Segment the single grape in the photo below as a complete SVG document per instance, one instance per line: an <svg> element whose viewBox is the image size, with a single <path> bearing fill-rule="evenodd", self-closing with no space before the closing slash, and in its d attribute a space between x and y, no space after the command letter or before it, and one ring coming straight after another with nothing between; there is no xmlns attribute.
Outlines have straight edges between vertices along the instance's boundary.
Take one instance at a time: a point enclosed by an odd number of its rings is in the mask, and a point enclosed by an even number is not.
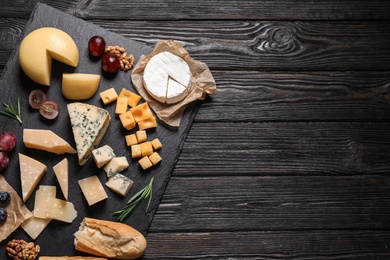
<svg viewBox="0 0 390 260"><path fill-rule="evenodd" d="M57 103L53 101L46 101L40 106L39 110L40 114L47 119L51 120L54 119L58 116L59 112L59 107Z"/></svg>
<svg viewBox="0 0 390 260"><path fill-rule="evenodd" d="M11 199L11 195L7 192L5 191L1 191L0 194L0 205L5 206L9 203Z"/></svg>
<svg viewBox="0 0 390 260"><path fill-rule="evenodd" d="M9 158L6 153L2 152L0 152L0 172L4 170L8 167L9 162Z"/></svg>
<svg viewBox="0 0 390 260"><path fill-rule="evenodd" d="M2 208L0 208L0 222L5 222L7 218L8 213L7 213L6 209Z"/></svg>
<svg viewBox="0 0 390 260"><path fill-rule="evenodd" d="M1 134L0 135L0 151L6 152L6 153L11 151L15 148L17 141L16 136L13 134L9 132L5 132Z"/></svg>
<svg viewBox="0 0 390 260"><path fill-rule="evenodd" d="M99 36L94 36L92 37L91 37L88 43L88 45L89 53L93 56L99 57L103 55L105 50L106 44L106 43L103 37Z"/></svg>
<svg viewBox="0 0 390 260"><path fill-rule="evenodd" d="M37 109L46 101L46 95L44 91L37 89L32 91L31 91L29 95L29 104L32 108Z"/></svg>
<svg viewBox="0 0 390 260"><path fill-rule="evenodd" d="M115 73L119 70L120 64L119 57L115 54L109 53L107 53L103 55L101 61L102 68L105 72L110 73Z"/></svg>

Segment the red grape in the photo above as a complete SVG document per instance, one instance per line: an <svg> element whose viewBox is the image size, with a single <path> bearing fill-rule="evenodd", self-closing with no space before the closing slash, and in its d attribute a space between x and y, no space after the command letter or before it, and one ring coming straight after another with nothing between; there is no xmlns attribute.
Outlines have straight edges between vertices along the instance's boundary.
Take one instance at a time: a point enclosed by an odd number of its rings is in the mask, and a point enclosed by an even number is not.
<svg viewBox="0 0 390 260"><path fill-rule="evenodd" d="M46 101L46 95L44 91L37 89L32 91L31 91L29 95L29 104L32 108L37 109Z"/></svg>
<svg viewBox="0 0 390 260"><path fill-rule="evenodd" d="M52 120L50 119L54 119L58 116L59 112L59 107L57 103L53 101L46 101L40 106L39 110L40 114L47 119Z"/></svg>
<svg viewBox="0 0 390 260"><path fill-rule="evenodd" d="M106 44L104 38L100 36L94 36L89 40L88 45L89 53L93 56L99 57L103 55L105 50Z"/></svg>
<svg viewBox="0 0 390 260"><path fill-rule="evenodd" d="M5 154L7 153L1 152L0 153L0 172L4 170L8 167L9 161L9 159L7 155Z"/></svg>
<svg viewBox="0 0 390 260"><path fill-rule="evenodd" d="M120 66L120 64L119 57L115 54L109 53L107 53L103 55L101 61L102 68L105 72L110 73L115 73L119 70Z"/></svg>
<svg viewBox="0 0 390 260"><path fill-rule="evenodd" d="M8 152L12 151L15 147L17 142L16 136L13 134L9 132L5 132L0 135L0 151L4 152Z"/></svg>

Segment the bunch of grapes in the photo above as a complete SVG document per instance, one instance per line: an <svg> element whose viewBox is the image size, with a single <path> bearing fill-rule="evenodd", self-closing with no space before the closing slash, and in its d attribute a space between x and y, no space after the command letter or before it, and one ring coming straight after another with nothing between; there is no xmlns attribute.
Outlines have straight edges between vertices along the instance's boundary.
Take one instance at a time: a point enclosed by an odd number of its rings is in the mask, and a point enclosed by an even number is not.
<svg viewBox="0 0 390 260"><path fill-rule="evenodd" d="M7 168L9 163L9 158L6 153L10 152L11 151L15 148L17 141L16 136L13 134L9 132L5 132L1 134L0 135L0 172Z"/></svg>

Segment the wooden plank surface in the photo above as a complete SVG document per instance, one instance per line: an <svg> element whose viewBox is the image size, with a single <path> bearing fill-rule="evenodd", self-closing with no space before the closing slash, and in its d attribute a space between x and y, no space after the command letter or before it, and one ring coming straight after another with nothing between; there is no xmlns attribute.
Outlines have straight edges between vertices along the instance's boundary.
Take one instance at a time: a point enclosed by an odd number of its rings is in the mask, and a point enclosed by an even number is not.
<svg viewBox="0 0 390 260"><path fill-rule="evenodd" d="M47 0L43 1L63 11L94 23L111 31L153 47L157 40L174 39L184 44L194 58L204 61L210 67L218 85L218 92L203 102L181 152L166 191L148 233L148 249L143 259L385 259L389 258L390 173L389 99L390 77L390 4L385 0L363 1L217 1L182 1L68 0L59 2ZM0 70L2 70L22 31L36 1L6 1L6 7L0 11Z"/></svg>

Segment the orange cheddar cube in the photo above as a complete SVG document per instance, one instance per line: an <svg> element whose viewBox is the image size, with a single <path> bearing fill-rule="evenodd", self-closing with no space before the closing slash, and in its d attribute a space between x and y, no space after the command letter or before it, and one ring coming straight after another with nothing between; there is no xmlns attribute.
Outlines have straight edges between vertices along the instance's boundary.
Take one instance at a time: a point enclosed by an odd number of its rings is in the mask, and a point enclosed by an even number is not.
<svg viewBox="0 0 390 260"><path fill-rule="evenodd" d="M155 138L155 139L151 141L151 143L153 147L154 150L157 150L162 148L162 144L158 138Z"/></svg>
<svg viewBox="0 0 390 260"><path fill-rule="evenodd" d="M116 106L115 113L120 115L121 114L125 113L127 111L128 105L127 101L127 97L118 97L116 102Z"/></svg>
<svg viewBox="0 0 390 260"><path fill-rule="evenodd" d="M152 112L147 102L145 102L130 109L133 115L135 120L137 123L144 120L149 118L154 117Z"/></svg>
<svg viewBox="0 0 390 260"><path fill-rule="evenodd" d="M134 119L133 114L129 111L126 112L121 114L120 113L119 117L123 127L128 130L135 128L136 124L135 120Z"/></svg>
<svg viewBox="0 0 390 260"><path fill-rule="evenodd" d="M140 130L135 133L137 140L138 143L141 143L146 141L147 139L147 135L145 130Z"/></svg>
<svg viewBox="0 0 390 260"><path fill-rule="evenodd" d="M140 144L140 148L142 157L151 155L153 153L153 149L152 145L150 141L146 142L144 142Z"/></svg>
<svg viewBox="0 0 390 260"><path fill-rule="evenodd" d="M155 152L149 156L149 160L151 161L153 165L155 165L161 161L162 159L158 153L156 152Z"/></svg>
<svg viewBox="0 0 390 260"><path fill-rule="evenodd" d="M142 97L139 95L138 95L131 91L124 88L123 88L120 93L119 96L120 97L126 96L128 99L128 105L131 107L135 107L140 101Z"/></svg>
<svg viewBox="0 0 390 260"><path fill-rule="evenodd" d="M100 96L104 104L105 105L106 105L112 102L117 100L118 96L114 88L109 88L111 89L108 89L99 93Z"/></svg>
<svg viewBox="0 0 390 260"><path fill-rule="evenodd" d="M128 134L130 135L126 135L125 138L127 146L130 146L138 143L137 139L136 134Z"/></svg>
<svg viewBox="0 0 390 260"><path fill-rule="evenodd" d="M157 122L155 117L154 116L147 119L143 120L139 122L138 123L139 129L142 130L153 128L157 127Z"/></svg>
<svg viewBox="0 0 390 260"><path fill-rule="evenodd" d="M140 166L145 170L153 166L153 164L150 160L148 156L146 156L141 159L139 161Z"/></svg>
<svg viewBox="0 0 390 260"><path fill-rule="evenodd" d="M142 156L141 149L140 145L138 144L134 144L136 145L131 145L131 150L132 158L138 158Z"/></svg>

